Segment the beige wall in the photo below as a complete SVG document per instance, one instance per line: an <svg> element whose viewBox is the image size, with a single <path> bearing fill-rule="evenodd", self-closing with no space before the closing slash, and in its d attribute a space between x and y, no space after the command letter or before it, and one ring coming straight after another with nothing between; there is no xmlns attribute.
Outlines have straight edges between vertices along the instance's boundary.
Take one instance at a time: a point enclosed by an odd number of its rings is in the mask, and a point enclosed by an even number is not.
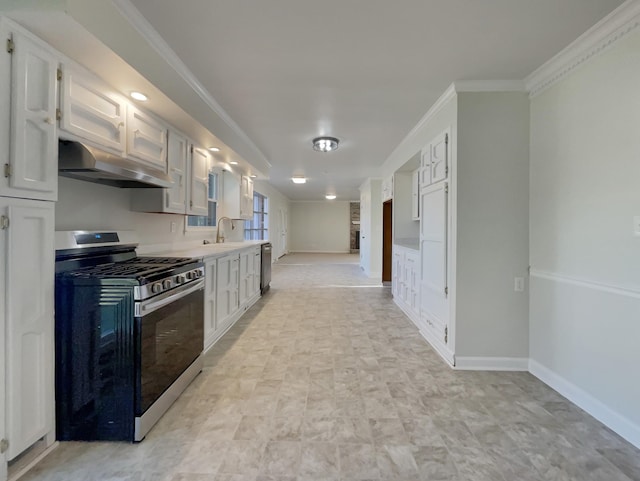
<svg viewBox="0 0 640 481"><path fill-rule="evenodd" d="M349 252L350 213L348 201L294 202L291 205L290 235L292 252Z"/></svg>
<svg viewBox="0 0 640 481"><path fill-rule="evenodd" d="M640 237L633 235L633 217L640 215L640 34L636 32L624 38L607 51L587 62L557 84L531 99L531 181L530 185L531 261L530 355L536 370L583 401L584 406L630 440L640 446L640 383L634 380L640 359Z"/></svg>

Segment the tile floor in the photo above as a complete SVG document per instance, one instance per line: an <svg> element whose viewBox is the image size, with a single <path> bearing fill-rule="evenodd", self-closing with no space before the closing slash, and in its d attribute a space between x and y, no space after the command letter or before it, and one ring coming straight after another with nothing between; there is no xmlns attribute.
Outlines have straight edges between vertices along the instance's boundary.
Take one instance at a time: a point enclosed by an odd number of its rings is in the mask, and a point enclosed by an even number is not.
<svg viewBox="0 0 640 481"><path fill-rule="evenodd" d="M113 443L64 443L26 476L23 481L127 480L136 481L304 481L361 480L532 481L536 480L617 481L640 480L640 452L528 373L462 372L449 369L419 335L413 325L392 302L390 291L363 277L355 264L302 264L289 257L288 262L274 265L272 289L208 353L204 370L140 445Z"/></svg>

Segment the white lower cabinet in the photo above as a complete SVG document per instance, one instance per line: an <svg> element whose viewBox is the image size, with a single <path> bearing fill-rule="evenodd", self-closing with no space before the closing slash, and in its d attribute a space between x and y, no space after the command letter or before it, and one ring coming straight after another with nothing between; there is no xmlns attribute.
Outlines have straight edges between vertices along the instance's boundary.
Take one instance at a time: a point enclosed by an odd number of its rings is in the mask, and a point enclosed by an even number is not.
<svg viewBox="0 0 640 481"><path fill-rule="evenodd" d="M249 308L260 298L261 248L253 246L219 257L205 258L205 300L204 351L208 350L242 315Z"/></svg>
<svg viewBox="0 0 640 481"><path fill-rule="evenodd" d="M225 329L239 308L239 271L240 255L237 253L218 258L216 277L217 282L216 289L216 312L217 320L216 327L219 329Z"/></svg>
<svg viewBox="0 0 640 481"><path fill-rule="evenodd" d="M250 300L259 293L260 287L260 264L259 260L260 254L260 248L255 248L244 251L240 254L240 306L246 309ZM256 262L256 257L258 258L258 262Z"/></svg>
<svg viewBox="0 0 640 481"><path fill-rule="evenodd" d="M3 397L6 401L5 412L0 414L5 420L4 432L2 438L8 440L8 449L5 454L7 462L13 459L41 438L46 437L47 443L54 442L54 351L54 203L48 202L0 197L0 301L0 344L5 350L0 370L0 383L6 391Z"/></svg>
<svg viewBox="0 0 640 481"><path fill-rule="evenodd" d="M398 245L394 245L394 252L392 274L392 287L394 298L396 302L415 323L420 317L420 305L419 301L420 297L420 256L419 251Z"/></svg>
<svg viewBox="0 0 640 481"><path fill-rule="evenodd" d="M217 258L205 259L205 277L204 314L205 318L204 325L204 350L208 349L217 339L217 316L216 307L217 301L216 297L217 277Z"/></svg>

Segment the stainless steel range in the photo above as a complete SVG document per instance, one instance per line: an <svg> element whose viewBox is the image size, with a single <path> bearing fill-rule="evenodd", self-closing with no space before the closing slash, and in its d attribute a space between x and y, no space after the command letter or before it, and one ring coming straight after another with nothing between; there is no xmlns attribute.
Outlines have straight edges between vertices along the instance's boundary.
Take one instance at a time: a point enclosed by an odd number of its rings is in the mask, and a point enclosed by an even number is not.
<svg viewBox="0 0 640 481"><path fill-rule="evenodd" d="M59 440L117 440L140 441L202 368L204 312L204 268L202 263L189 258L136 257L134 236L129 232L76 232L56 232L56 398L57 432Z"/></svg>

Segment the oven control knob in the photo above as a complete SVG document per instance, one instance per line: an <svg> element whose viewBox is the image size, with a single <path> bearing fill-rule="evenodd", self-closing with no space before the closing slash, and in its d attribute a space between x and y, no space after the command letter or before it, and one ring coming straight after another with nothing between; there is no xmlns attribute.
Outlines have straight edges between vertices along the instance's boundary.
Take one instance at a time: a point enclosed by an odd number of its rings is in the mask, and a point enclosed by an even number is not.
<svg viewBox="0 0 640 481"><path fill-rule="evenodd" d="M177 275L176 274L175 279L176 284L181 284L185 282L185 280L186 280L184 275Z"/></svg>
<svg viewBox="0 0 640 481"><path fill-rule="evenodd" d="M196 270L195 272L194 270L195 277L198 278L202 276L202 272L200 270Z"/></svg>
<svg viewBox="0 0 640 481"><path fill-rule="evenodd" d="M158 293L162 291L162 286L160 282L155 282L157 283L152 284L151 288L151 292L154 293Z"/></svg>
<svg viewBox="0 0 640 481"><path fill-rule="evenodd" d="M163 281L162 286L165 289L170 289L172 286L171 280L168 279Z"/></svg>
<svg viewBox="0 0 640 481"><path fill-rule="evenodd" d="M188 280L191 280L195 278L194 272L192 271L190 271L185 274L185 275Z"/></svg>

